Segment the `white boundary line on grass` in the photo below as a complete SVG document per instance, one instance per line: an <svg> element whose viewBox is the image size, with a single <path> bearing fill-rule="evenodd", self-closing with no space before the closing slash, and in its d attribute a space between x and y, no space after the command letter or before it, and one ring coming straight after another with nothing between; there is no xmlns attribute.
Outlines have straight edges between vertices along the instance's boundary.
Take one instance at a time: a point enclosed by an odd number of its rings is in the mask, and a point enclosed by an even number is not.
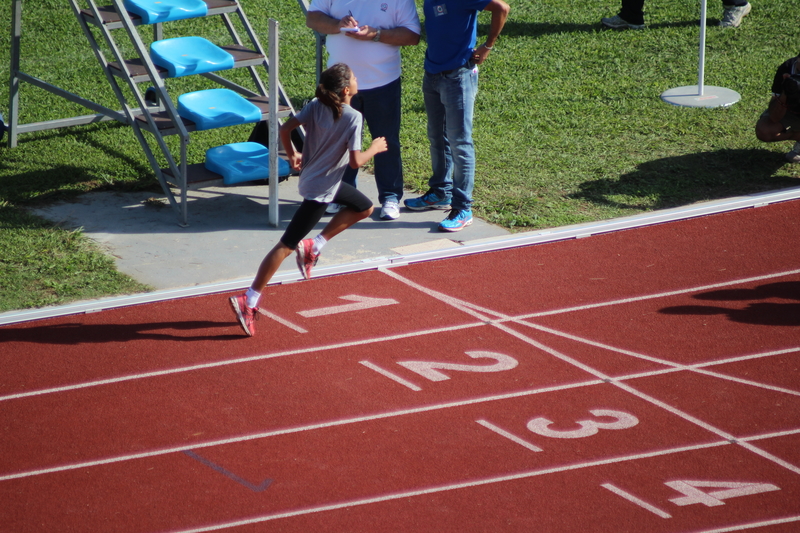
<svg viewBox="0 0 800 533"><path fill-rule="evenodd" d="M776 191L695 204L679 208L663 210L622 218L519 234L509 237L469 242L460 247L393 257L375 259L315 269L315 278L403 265L413 263L461 256L584 237L635 228L755 207L759 207L800 198L800 186ZM244 289L249 286L251 278L243 279L184 288L162 290L149 293L101 299L39 309L16 311L0 314L0 325L16 323L75 314L88 313L128 306ZM279 273L273 279L271 285L297 281L302 278L296 273Z"/></svg>

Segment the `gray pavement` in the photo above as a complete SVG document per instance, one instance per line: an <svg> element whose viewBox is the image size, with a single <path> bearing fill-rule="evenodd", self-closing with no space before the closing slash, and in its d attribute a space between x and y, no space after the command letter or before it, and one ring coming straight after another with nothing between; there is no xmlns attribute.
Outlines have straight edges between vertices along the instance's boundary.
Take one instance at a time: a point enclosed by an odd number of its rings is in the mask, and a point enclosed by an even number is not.
<svg viewBox="0 0 800 533"><path fill-rule="evenodd" d="M80 228L114 258L120 271L156 289L171 289L251 278L263 257L278 240L302 199L297 192L297 178L293 177L279 185L280 227L268 225L268 187L264 185L207 188L189 193L189 227L180 227L174 210L169 207L163 194L148 192L89 192L73 201L57 203L31 211L67 229ZM397 221L380 221L374 177L362 172L357 185L377 205L373 216L339 235L326 246L320 258L319 267L355 263L389 257L459 247L469 242L510 235L508 231L475 218L473 225L457 233L438 232L437 225L445 215L444 211L411 212L403 208ZM296 269L293 259L288 259L279 272ZM328 220L326 215L310 236L316 235Z"/></svg>

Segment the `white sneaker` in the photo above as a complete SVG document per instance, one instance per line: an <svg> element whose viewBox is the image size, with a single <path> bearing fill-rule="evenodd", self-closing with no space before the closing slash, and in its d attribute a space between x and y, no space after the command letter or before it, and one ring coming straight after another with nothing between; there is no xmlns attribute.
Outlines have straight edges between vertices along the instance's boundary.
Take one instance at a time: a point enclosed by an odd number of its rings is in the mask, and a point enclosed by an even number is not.
<svg viewBox="0 0 800 533"><path fill-rule="evenodd" d="M786 160L792 163L800 163L800 142L796 142L792 150L785 155Z"/></svg>
<svg viewBox="0 0 800 533"><path fill-rule="evenodd" d="M335 203L329 203L326 209L326 214L334 214L338 213L341 209L343 207L339 204Z"/></svg>
<svg viewBox="0 0 800 533"><path fill-rule="evenodd" d="M745 6L732 6L724 8L723 17L719 24L722 27L737 27L741 24L742 20L751 10L751 6L748 2Z"/></svg>
<svg viewBox="0 0 800 533"><path fill-rule="evenodd" d="M380 218L383 220L394 220L398 219L400 215L399 208L399 202L392 200L388 200L384 202L381 211Z"/></svg>
<svg viewBox="0 0 800 533"><path fill-rule="evenodd" d="M618 15L608 18L601 18L601 24L606 27L614 29L635 29L640 30L645 28L645 24L631 24L623 19Z"/></svg>

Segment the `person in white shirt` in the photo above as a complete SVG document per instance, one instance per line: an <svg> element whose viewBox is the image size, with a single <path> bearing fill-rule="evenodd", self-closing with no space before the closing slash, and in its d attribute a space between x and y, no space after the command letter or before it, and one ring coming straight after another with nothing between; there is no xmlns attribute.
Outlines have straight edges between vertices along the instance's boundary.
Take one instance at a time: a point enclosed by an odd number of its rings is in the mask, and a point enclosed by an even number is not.
<svg viewBox="0 0 800 533"><path fill-rule="evenodd" d="M403 194L403 171L399 136L401 117L401 47L419 44L421 25L414 0L311 0L305 25L326 37L326 45L329 55L328 65L342 62L348 64L359 80L359 93L351 100L351 106L362 114L373 138L385 137L389 150L376 156L374 162L374 171L381 209L381 219L392 220L399 218L399 203ZM357 169L348 169L343 182L356 186Z"/></svg>

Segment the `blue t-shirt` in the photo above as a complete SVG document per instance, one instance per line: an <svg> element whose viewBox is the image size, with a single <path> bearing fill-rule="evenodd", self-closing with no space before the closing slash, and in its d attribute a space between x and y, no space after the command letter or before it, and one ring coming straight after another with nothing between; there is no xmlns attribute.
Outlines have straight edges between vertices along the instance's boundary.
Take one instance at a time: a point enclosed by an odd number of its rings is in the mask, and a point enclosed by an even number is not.
<svg viewBox="0 0 800 533"><path fill-rule="evenodd" d="M426 71L434 74L444 71L456 69L467 63L475 47L476 41L478 13L483 10L489 4L490 0L424 0L423 8L427 41L427 47L424 66Z"/></svg>

